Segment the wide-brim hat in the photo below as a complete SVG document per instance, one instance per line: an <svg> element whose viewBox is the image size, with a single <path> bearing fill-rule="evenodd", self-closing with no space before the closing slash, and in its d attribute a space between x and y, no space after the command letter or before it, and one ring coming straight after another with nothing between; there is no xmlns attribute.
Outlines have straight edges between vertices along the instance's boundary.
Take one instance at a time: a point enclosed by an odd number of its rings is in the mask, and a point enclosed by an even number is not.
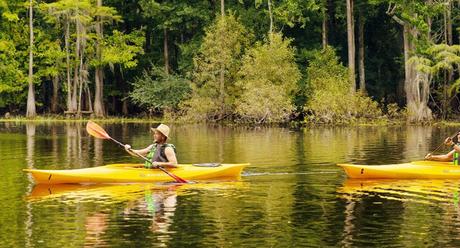
<svg viewBox="0 0 460 248"><path fill-rule="evenodd" d="M151 132L158 131L168 138L169 138L169 135L170 129L167 125L161 124L155 128L151 128Z"/></svg>

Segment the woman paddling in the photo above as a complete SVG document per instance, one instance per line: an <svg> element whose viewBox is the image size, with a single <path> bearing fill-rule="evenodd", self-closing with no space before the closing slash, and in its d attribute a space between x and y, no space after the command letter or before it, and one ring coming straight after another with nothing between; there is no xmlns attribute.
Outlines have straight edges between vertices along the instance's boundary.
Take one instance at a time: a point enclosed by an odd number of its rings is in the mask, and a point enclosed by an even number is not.
<svg viewBox="0 0 460 248"><path fill-rule="evenodd" d="M425 160L439 161L444 162L450 162L454 160L455 156L458 160L458 153L460 153L460 146L458 143L454 143L453 138L449 137L445 139L444 144L448 146L452 146L453 150L446 154L440 155L433 155L429 153L425 156ZM457 135L457 141L460 141L460 131Z"/></svg>
<svg viewBox="0 0 460 248"><path fill-rule="evenodd" d="M125 145L125 150L130 154L134 156L138 156L134 153L137 153L148 158L153 163L151 164L146 161L144 164L144 168L154 168L155 166L170 167L177 167L177 163L178 164L175 152L175 145L166 143L169 135L170 128L164 124L160 124L157 128L151 128L153 135L154 143L143 149L135 150L131 149L131 146L128 144Z"/></svg>

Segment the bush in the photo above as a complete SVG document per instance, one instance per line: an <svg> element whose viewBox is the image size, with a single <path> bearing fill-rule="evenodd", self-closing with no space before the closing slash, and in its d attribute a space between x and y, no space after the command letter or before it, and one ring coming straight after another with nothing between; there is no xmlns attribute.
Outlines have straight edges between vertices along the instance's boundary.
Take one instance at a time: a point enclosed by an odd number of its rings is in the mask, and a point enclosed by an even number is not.
<svg viewBox="0 0 460 248"><path fill-rule="evenodd" d="M307 70L308 78L308 83L312 91L312 94L305 107L307 114L306 122L323 123L348 123L358 121L367 121L383 117L382 112L377 103L370 98L359 93L351 93L351 85L348 79L348 72L347 68L340 64L334 50L328 47L316 53Z"/></svg>
<svg viewBox="0 0 460 248"><path fill-rule="evenodd" d="M189 96L191 90L190 81L173 74L167 74L162 68L154 67L150 70L144 70L141 76L135 79L133 86L134 87L133 91L129 93L129 97L137 104L151 109L163 111L166 109L177 109L180 102Z"/></svg>
<svg viewBox="0 0 460 248"><path fill-rule="evenodd" d="M284 39L280 33L273 33L265 43L258 43L244 56L243 65L239 73L240 78L237 83L243 90L241 96L236 103L236 113L245 121L261 123L264 122L281 122L287 120L293 110L293 106L291 97L301 76L294 57L295 51L290 45L290 40Z"/></svg>
<svg viewBox="0 0 460 248"><path fill-rule="evenodd" d="M206 33L198 53L194 58L194 68L192 73L193 89L193 93L192 98L182 103L180 108L184 118L193 121L219 121L231 117L235 108L235 99L240 95L240 90L235 84L237 73L241 66L241 62L244 51L248 44L250 35L245 28L236 17L230 14L224 17L218 17L213 24L206 29Z"/></svg>

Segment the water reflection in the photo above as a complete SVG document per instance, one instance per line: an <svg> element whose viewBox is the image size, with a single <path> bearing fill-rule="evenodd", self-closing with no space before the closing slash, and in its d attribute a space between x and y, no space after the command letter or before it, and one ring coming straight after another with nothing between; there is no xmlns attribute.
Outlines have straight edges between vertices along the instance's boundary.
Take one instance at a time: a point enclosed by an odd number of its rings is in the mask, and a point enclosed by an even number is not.
<svg viewBox="0 0 460 248"><path fill-rule="evenodd" d="M155 246L167 246L177 230L170 230L175 220L175 213L181 197L192 197L209 192L219 193L220 197L224 196L235 190L239 191L249 186L242 182L219 182L221 183L181 184L160 184L156 185L148 184L102 185L73 185L69 184L55 185L36 185L26 199L35 212L43 212L47 206L56 202L66 205L65 209L76 207L79 211L78 216L84 220L84 228L76 228L84 231L84 246L90 247L99 246L109 246L113 240L118 238L131 239L139 233L143 234L155 240ZM131 229L127 232L123 232L122 236L117 236L124 225ZM210 206L210 210L217 206ZM58 217L57 221L62 221ZM34 217L40 218L40 215Z"/></svg>
<svg viewBox="0 0 460 248"><path fill-rule="evenodd" d="M402 246L423 246L427 242L432 243L434 239L441 239L430 232L434 231L448 240L459 240L458 236L448 238L438 232L440 228L455 232L460 231L458 222L460 211L458 195L460 184L457 180L355 180L347 179L338 190L338 195L346 201L345 210L344 227L341 245L347 247L353 247L374 244L398 244ZM371 239L372 234L380 229L380 235ZM395 230L399 236L395 241ZM407 242L408 238L413 242Z"/></svg>
<svg viewBox="0 0 460 248"><path fill-rule="evenodd" d="M351 199L358 200L364 197L373 196L373 197L377 196L381 199L386 199L404 202L412 202L431 205L447 204L451 204L458 198L454 197L458 193L459 184L458 180L405 180L390 180L386 179L382 180L367 180L347 179L342 187L338 191L342 196L349 200Z"/></svg>
<svg viewBox="0 0 460 248"><path fill-rule="evenodd" d="M133 163L140 162L115 144L90 137L84 129L85 123L70 123L21 124L12 122L0 124L0 166L2 178L0 182L0 247L35 247L150 246L240 247L249 245L265 247L302 246L331 247L340 246L361 247L384 246L443 246L458 247L460 234L459 182L454 180L402 181L347 181L343 172L335 163L389 164L419 160L458 128L452 127L331 127L302 129L229 127L197 125L171 125L171 143L176 144L179 160L184 163L221 162L250 162L251 166L244 171L242 182L214 184L170 185L97 185L33 186L21 169L29 167L57 169L90 167L113 163ZM113 138L143 148L152 142L148 124L124 124L102 124Z"/></svg>

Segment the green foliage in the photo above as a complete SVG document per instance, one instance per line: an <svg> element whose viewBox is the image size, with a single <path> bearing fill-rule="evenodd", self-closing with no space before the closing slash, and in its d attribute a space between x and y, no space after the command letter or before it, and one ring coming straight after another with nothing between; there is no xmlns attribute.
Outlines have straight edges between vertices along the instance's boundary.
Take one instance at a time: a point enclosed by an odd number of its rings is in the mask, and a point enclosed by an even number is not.
<svg viewBox="0 0 460 248"><path fill-rule="evenodd" d="M19 17L20 13L25 10L19 2L13 1L1 1L0 4L0 108L11 105L15 105L20 106L25 98L24 90L26 87L25 64L27 60L27 50L28 34L27 27Z"/></svg>
<svg viewBox="0 0 460 248"><path fill-rule="evenodd" d="M154 66L151 70L144 70L142 76L136 78L133 84L134 90L128 94L129 96L135 103L148 108L159 110L172 109L176 109L179 103L191 93L190 82L176 75L171 74L167 74L164 70Z"/></svg>
<svg viewBox="0 0 460 248"><path fill-rule="evenodd" d="M275 33L270 35L268 40L264 43L258 43L245 55L242 67L239 73L240 77L237 84L243 91L240 97L236 103L236 113L240 115L243 120L254 122L278 122L287 120L293 109L293 105L291 101L291 97L301 76L300 72L295 62L295 51L290 45L290 40L284 39L280 33Z"/></svg>
<svg viewBox="0 0 460 248"><path fill-rule="evenodd" d="M36 29L35 42L36 43L34 57L34 64L37 69L34 74L35 82L39 81L40 77L53 77L59 75L65 68L64 60L65 58L65 52L61 49L60 40L50 40L50 36L39 29Z"/></svg>
<svg viewBox="0 0 460 248"><path fill-rule="evenodd" d="M193 90L193 97L182 105L182 108L193 120L194 116L205 117L205 119L212 120L216 118L218 114L217 110L225 109L225 115L231 114L234 108L235 100L239 95L241 89L235 83L237 78L237 74L241 66L241 60L245 49L249 42L249 34L234 16L230 14L224 17L218 17L214 23L206 29L206 35L201 45L199 53L194 59L194 69L192 76L194 85ZM220 86L220 77L222 71L224 78L224 91L222 92ZM223 93L224 103L218 101ZM198 105L210 105L204 107Z"/></svg>
<svg viewBox="0 0 460 248"><path fill-rule="evenodd" d="M391 103L386 106L386 114L389 119L394 120L403 120L407 118L407 110L405 109L400 109L398 105L395 103Z"/></svg>
<svg viewBox="0 0 460 248"><path fill-rule="evenodd" d="M430 78L440 78L443 82L444 78L443 77L445 72L450 73L454 71L456 67L460 64L460 45L435 44L428 47L423 54L420 54L416 56L412 56L409 61L409 63L415 63L417 66L417 70L418 70L430 76ZM460 80L456 80L452 82L448 82L449 85L448 88L449 97L459 92L460 92Z"/></svg>
<svg viewBox="0 0 460 248"><path fill-rule="evenodd" d="M286 0L282 1L273 1L274 5L273 10L276 20L277 20L282 24L288 25L289 27L293 27L297 22L303 29L306 24L310 17L311 16L304 14L308 11L319 11L321 7L319 1L311 0Z"/></svg>
<svg viewBox="0 0 460 248"><path fill-rule="evenodd" d="M348 80L348 73L347 68L340 64L332 48L328 47L323 50L318 52L308 68L307 67L308 82L312 90L312 95L304 108L309 114L306 120L307 122L322 123L348 123L365 119L369 120L382 117L382 112L377 103L368 97L363 95L350 92L350 83Z"/></svg>
<svg viewBox="0 0 460 248"><path fill-rule="evenodd" d="M12 42L5 40L0 40L0 107L4 107L6 105L11 103L15 103L17 98L14 97L14 95L19 93L23 90L26 80L24 75L20 67L20 63L15 59L17 55L14 44Z"/></svg>
<svg viewBox="0 0 460 248"><path fill-rule="evenodd" d="M306 109L309 118L330 122L340 119L347 121L367 116L367 112L350 110L344 106L360 108L368 103L373 108L375 104L364 96L354 96L350 93L346 69L337 62L346 60L346 6L344 1L286 0L270 0L274 29L282 32L292 50L297 52L295 59L281 54L269 56L264 53L287 49L283 40L278 47L264 41L270 24L268 2L260 0L242 1L225 1L226 17L220 21L220 1L144 0L127 1L115 0L104 0L104 7L98 8L95 0L56 0L36 2L34 12L34 79L37 101L45 106L39 112L47 111L52 91L51 77L59 76L59 93L82 88L82 108L88 107L89 96L93 95L94 68L101 68L104 72L104 95L114 97L107 104L108 113L119 113L121 105L126 110L135 110L121 103L134 85L125 83L140 80L151 65L164 63L164 40L166 33L170 69L191 80L191 93L178 104L190 119L251 121L283 121L287 115L303 118ZM382 105L393 102L404 103L404 76L403 31L411 36L409 40L414 47L410 55L420 71L430 74L432 80L429 105L448 113L456 113L455 100L460 90L460 81L457 70L460 63L458 49L459 7L451 1L370 0L354 2L356 27L364 19L364 42L366 89L371 99L387 99ZM25 105L28 52L28 2L16 0L0 0L0 111L18 111ZM322 20L327 20L327 40L337 51L338 58L314 57L311 52L322 47ZM454 34L453 47L434 43L447 43L446 23L450 8ZM293 64L300 68L300 76L292 71L280 74ZM102 37L96 34L96 25L101 20L104 24ZM70 32L68 52L64 42L67 26ZM320 117L330 115L333 108L343 117ZM220 88L220 71L224 72L224 88ZM396 107L394 113L388 109L387 117L398 116ZM256 45L246 53L249 44L257 41ZM67 83L67 67L69 65L70 87ZM66 98L61 96L58 101L62 107ZM77 35L81 43L77 52ZM69 56L70 62L67 66L65 55ZM405 29L400 26L401 21L406 24ZM155 81L161 80L151 74ZM78 83L73 87L74 78Z"/></svg>
<svg viewBox="0 0 460 248"><path fill-rule="evenodd" d="M143 50L142 45L144 44L145 40L140 31L134 31L129 34L125 34L119 31L114 30L111 36L107 36L103 42L102 51L102 57L101 61L94 61L92 65L108 65L113 68L114 64L119 64L125 68L134 68L137 64L137 60L135 57L138 55L143 54Z"/></svg>

